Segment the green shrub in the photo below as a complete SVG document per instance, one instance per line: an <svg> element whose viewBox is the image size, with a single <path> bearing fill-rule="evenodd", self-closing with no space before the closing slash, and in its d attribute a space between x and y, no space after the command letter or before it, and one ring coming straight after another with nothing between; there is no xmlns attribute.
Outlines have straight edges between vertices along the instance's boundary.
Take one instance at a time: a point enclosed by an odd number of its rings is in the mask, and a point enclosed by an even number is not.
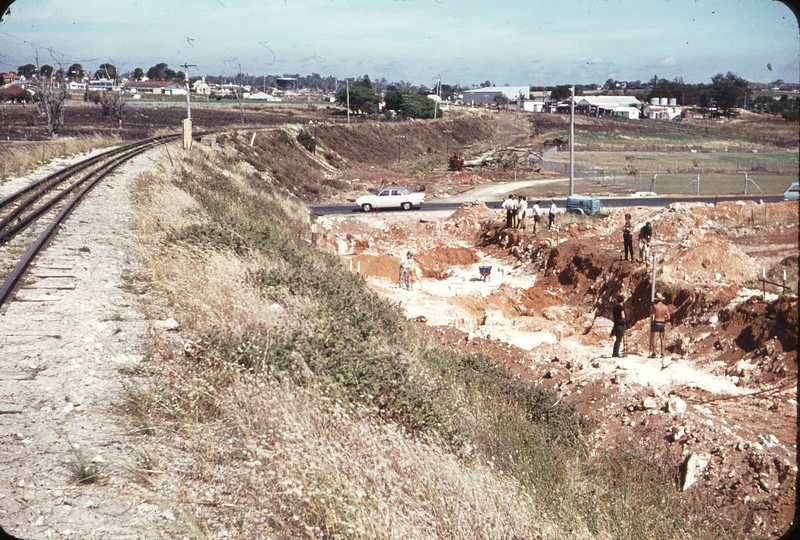
<svg viewBox="0 0 800 540"><path fill-rule="evenodd" d="M314 138L305 130L301 130L296 137L297 141L310 152L314 153L316 142Z"/></svg>

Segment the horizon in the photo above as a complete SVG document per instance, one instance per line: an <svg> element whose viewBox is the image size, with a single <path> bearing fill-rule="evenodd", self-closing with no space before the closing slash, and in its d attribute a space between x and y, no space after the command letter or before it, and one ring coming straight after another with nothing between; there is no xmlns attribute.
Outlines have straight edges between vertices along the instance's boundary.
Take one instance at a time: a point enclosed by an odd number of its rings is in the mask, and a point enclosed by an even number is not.
<svg viewBox="0 0 800 540"><path fill-rule="evenodd" d="M7 72L37 62L65 68L76 63L93 73L101 63L111 63L122 73L163 63L178 72L182 63L192 63L189 76L231 77L240 71L255 77L301 74L344 79L369 75L371 79L431 88L441 74L443 84L468 88L491 82L491 86L577 86L602 85L609 79L626 82L681 78L686 84L710 84L714 74L732 72L753 83L766 84L780 80L792 84L800 82L800 34L796 15L787 5L771 0L741 0L735 3L716 0L564 0L555 11L547 4L500 0L487 9L484 3L449 0L415 0L389 1L285 0L236 2L225 0L158 2L152 0L110 5L100 0L86 0L77 4L56 0L5 0L0 6L10 6L0 23L0 70Z"/></svg>

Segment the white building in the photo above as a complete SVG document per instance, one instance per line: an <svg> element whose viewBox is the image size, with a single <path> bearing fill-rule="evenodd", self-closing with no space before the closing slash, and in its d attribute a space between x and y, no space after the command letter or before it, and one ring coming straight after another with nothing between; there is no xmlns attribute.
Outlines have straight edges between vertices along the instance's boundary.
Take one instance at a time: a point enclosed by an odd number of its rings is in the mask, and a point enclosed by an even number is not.
<svg viewBox="0 0 800 540"><path fill-rule="evenodd" d="M545 108L545 101L531 100L529 101L523 101L523 110L530 112L543 112Z"/></svg>
<svg viewBox="0 0 800 540"><path fill-rule="evenodd" d="M496 104L495 97L501 94L511 102L516 102L520 96L524 99L530 99L530 86L518 86L514 87L510 86L508 87L489 87L481 88L465 91L461 94L460 98L463 103L469 105L477 105Z"/></svg>
<svg viewBox="0 0 800 540"><path fill-rule="evenodd" d="M277 97L261 91L254 89L252 93L246 94L243 99L251 101L259 101L278 102L282 101L281 98Z"/></svg>
<svg viewBox="0 0 800 540"><path fill-rule="evenodd" d="M640 119L640 112L638 108L634 107L617 107L612 110L612 116L617 117L622 117L632 119Z"/></svg>
<svg viewBox="0 0 800 540"><path fill-rule="evenodd" d="M623 109L632 108L640 109L642 103L633 96L609 96L600 95L596 96L588 96L576 97L576 109L580 109L589 115L598 116L613 115L615 110L621 112L616 116L626 116L633 113L623 111ZM636 118L640 118L637 114Z"/></svg>

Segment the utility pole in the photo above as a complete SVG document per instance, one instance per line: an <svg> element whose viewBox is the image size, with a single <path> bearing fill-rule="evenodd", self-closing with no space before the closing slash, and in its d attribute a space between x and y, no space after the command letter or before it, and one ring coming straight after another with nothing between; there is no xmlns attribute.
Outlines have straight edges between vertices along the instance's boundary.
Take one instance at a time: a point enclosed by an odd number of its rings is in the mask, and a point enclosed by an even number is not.
<svg viewBox="0 0 800 540"><path fill-rule="evenodd" d="M436 94L438 99L434 100L435 105L434 112L434 119L437 118L438 100L439 102L441 91L441 73L438 77L437 90Z"/></svg>
<svg viewBox="0 0 800 540"><path fill-rule="evenodd" d="M185 68L186 89L187 105L187 117L183 123L183 146L184 150L188 150L191 148L192 140L192 126L190 102L189 70L189 67L196 67L196 65L194 64L185 63L180 66Z"/></svg>
<svg viewBox="0 0 800 540"><path fill-rule="evenodd" d="M349 89L349 79L346 79L346 83L347 103L347 123L349 126L350 122L350 110Z"/></svg>
<svg viewBox="0 0 800 540"><path fill-rule="evenodd" d="M570 113L570 127L569 142L570 146L569 181L569 196L574 195L574 110L575 88L574 86L570 87L571 92Z"/></svg>

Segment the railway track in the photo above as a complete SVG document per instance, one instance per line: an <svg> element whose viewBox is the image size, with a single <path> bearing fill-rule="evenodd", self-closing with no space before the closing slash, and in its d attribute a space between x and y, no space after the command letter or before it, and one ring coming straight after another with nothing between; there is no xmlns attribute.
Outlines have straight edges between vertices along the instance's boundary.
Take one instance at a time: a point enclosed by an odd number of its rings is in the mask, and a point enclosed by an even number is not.
<svg viewBox="0 0 800 540"><path fill-rule="evenodd" d="M181 135L171 134L135 142L97 155L62 169L35 182L0 200L0 262L0 277L3 281L0 291L0 310L8 302L19 285L26 271L37 255L44 248L60 226L87 193L105 177L127 161L154 147L178 139Z"/></svg>

